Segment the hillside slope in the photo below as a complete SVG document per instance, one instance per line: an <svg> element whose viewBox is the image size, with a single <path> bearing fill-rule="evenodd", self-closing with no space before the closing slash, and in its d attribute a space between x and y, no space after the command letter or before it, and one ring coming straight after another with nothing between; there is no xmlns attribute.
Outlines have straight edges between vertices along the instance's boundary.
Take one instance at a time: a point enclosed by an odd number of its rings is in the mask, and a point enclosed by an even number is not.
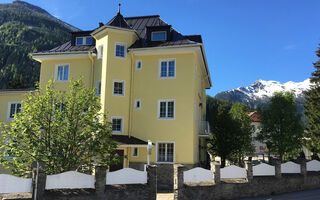
<svg viewBox="0 0 320 200"><path fill-rule="evenodd" d="M55 47L67 41L70 37L69 32L75 30L57 21L46 11L36 6L20 1L16 1L11 4L0 4L0 89L7 88L22 88L33 87L35 82L39 80L40 67L40 63L32 60L28 54L34 52L50 49Z"/></svg>

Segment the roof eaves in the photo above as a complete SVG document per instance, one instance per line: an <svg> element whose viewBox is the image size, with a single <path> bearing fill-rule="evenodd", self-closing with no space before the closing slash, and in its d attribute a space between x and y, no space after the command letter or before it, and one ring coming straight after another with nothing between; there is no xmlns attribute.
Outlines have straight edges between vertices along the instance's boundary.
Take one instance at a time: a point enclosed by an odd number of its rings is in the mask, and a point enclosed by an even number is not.
<svg viewBox="0 0 320 200"><path fill-rule="evenodd" d="M103 26L102 26L92 32L91 35L93 35L93 36L98 34L106 29L113 29L123 31L131 32L135 33L138 38L140 39L140 35L138 34L136 30L132 29L130 29L118 27L106 25L105 25Z"/></svg>

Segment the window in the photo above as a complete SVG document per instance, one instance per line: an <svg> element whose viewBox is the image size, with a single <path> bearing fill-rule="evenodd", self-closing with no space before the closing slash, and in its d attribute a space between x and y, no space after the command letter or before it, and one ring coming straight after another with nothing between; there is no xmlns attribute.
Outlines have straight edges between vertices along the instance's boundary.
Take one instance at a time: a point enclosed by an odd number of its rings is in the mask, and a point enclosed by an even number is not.
<svg viewBox="0 0 320 200"><path fill-rule="evenodd" d="M69 66L68 64L64 64L62 65L57 65L56 68L56 80L59 81L68 81L69 79Z"/></svg>
<svg viewBox="0 0 320 200"><path fill-rule="evenodd" d="M165 41L167 39L167 35L166 31L159 31L157 32L152 32L151 35L151 40L154 41Z"/></svg>
<svg viewBox="0 0 320 200"><path fill-rule="evenodd" d="M13 103L9 103L8 106L8 120L10 120L14 119L14 115L21 112L21 104L20 102L17 102Z"/></svg>
<svg viewBox="0 0 320 200"><path fill-rule="evenodd" d="M173 163L174 161L174 143L172 142L157 142L157 162L162 162Z"/></svg>
<svg viewBox="0 0 320 200"><path fill-rule="evenodd" d="M135 101L135 109L140 109L141 107L141 101L142 100L138 99L136 100Z"/></svg>
<svg viewBox="0 0 320 200"><path fill-rule="evenodd" d="M93 43L93 38L89 36L85 36L87 37L76 37L76 46L87 45L92 45Z"/></svg>
<svg viewBox="0 0 320 200"><path fill-rule="evenodd" d="M102 59L103 57L103 45L100 45L98 48L98 52L97 59Z"/></svg>
<svg viewBox="0 0 320 200"><path fill-rule="evenodd" d="M125 94L125 81L120 81L114 80L113 83L113 95L116 96L124 96Z"/></svg>
<svg viewBox="0 0 320 200"><path fill-rule="evenodd" d="M115 57L124 58L126 57L126 44L120 43L116 43L115 48Z"/></svg>
<svg viewBox="0 0 320 200"><path fill-rule="evenodd" d="M175 76L175 59L171 59L169 60L164 60L160 61L160 78L174 78Z"/></svg>
<svg viewBox="0 0 320 200"><path fill-rule="evenodd" d="M159 106L158 113L158 118L161 119L174 119L175 111L175 100L159 100L159 103L158 108Z"/></svg>
<svg viewBox="0 0 320 200"><path fill-rule="evenodd" d="M133 147L132 150L132 156L134 157L138 157L138 148L137 147Z"/></svg>
<svg viewBox="0 0 320 200"><path fill-rule="evenodd" d="M101 94L101 80L100 80L96 82L96 96L100 96Z"/></svg>
<svg viewBox="0 0 320 200"><path fill-rule="evenodd" d="M123 117L111 117L112 127L112 132L115 133L122 133L123 131Z"/></svg>
<svg viewBox="0 0 320 200"><path fill-rule="evenodd" d="M142 68L142 61L141 60L137 60L136 63L136 68L137 70L141 70Z"/></svg>

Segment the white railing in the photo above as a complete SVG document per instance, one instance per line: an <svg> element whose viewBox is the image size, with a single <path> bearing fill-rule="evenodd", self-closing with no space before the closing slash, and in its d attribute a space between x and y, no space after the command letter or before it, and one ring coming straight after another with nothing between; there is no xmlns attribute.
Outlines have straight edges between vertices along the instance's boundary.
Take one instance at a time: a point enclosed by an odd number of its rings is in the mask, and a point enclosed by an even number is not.
<svg viewBox="0 0 320 200"><path fill-rule="evenodd" d="M208 121L201 121L199 127L199 136L209 136L210 134L210 126Z"/></svg>
<svg viewBox="0 0 320 200"><path fill-rule="evenodd" d="M264 163L261 163L261 164L254 166L253 167L253 176L275 176L275 167Z"/></svg>
<svg viewBox="0 0 320 200"><path fill-rule="evenodd" d="M240 179L247 178L247 170L234 165L233 165L223 168L220 170L222 180L223 179Z"/></svg>
<svg viewBox="0 0 320 200"><path fill-rule="evenodd" d="M89 175L81 173L74 171L70 171L66 172L54 175L49 175L47 176L45 189L70 189L91 188L95 188L95 178L93 175Z"/></svg>
<svg viewBox="0 0 320 200"><path fill-rule="evenodd" d="M6 174L0 174L0 194L11 193L30 193L32 188L32 179L30 178L22 178Z"/></svg>
<svg viewBox="0 0 320 200"><path fill-rule="evenodd" d="M306 163L306 165L307 171L320 171L320 162L317 160L313 160Z"/></svg>
<svg viewBox="0 0 320 200"><path fill-rule="evenodd" d="M186 183L191 182L212 182L213 180L213 172L210 170L205 169L198 167L192 169L191 170L185 171L183 173L184 182Z"/></svg>
<svg viewBox="0 0 320 200"><path fill-rule="evenodd" d="M130 168L123 168L123 169L112 172L108 172L106 176L106 183L107 185L118 184L143 184L147 183L147 172L145 171L141 171Z"/></svg>
<svg viewBox="0 0 320 200"><path fill-rule="evenodd" d="M295 173L301 173L301 169L300 164L296 164L296 163L290 161L282 164L281 165L281 173L286 173L290 174Z"/></svg>

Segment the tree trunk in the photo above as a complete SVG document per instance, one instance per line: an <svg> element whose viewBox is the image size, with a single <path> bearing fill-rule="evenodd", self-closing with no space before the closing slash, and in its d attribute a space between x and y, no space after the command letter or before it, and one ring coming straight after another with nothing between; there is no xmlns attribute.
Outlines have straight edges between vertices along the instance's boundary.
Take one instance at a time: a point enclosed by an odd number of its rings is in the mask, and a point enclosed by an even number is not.
<svg viewBox="0 0 320 200"><path fill-rule="evenodd" d="M226 163L226 158L225 157L221 157L221 168L224 168Z"/></svg>

